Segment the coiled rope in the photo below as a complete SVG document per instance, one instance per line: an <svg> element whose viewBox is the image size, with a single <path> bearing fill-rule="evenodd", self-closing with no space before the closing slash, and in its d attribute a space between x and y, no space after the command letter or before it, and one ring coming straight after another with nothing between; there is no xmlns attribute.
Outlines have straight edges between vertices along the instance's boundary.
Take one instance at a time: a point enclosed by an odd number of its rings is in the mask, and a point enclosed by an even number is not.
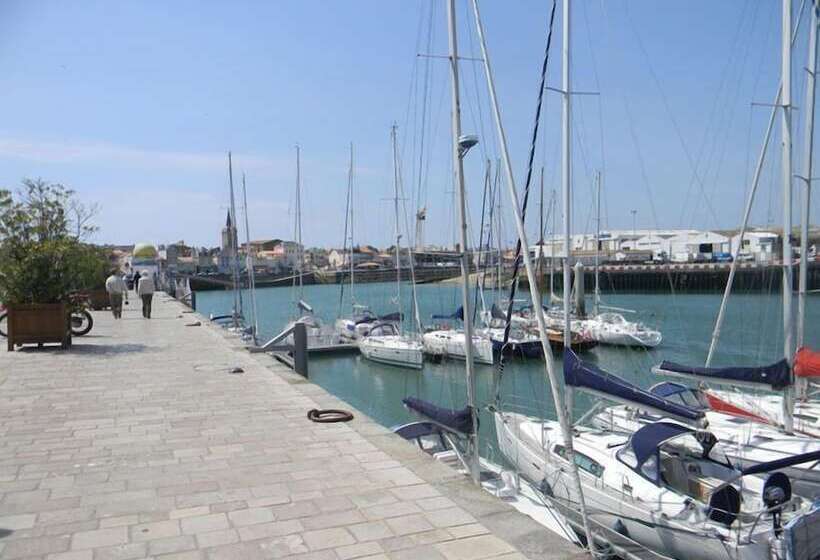
<svg viewBox="0 0 820 560"><path fill-rule="evenodd" d="M307 418L313 422L320 423L326 423L347 422L354 419L354 415L348 411L336 409L310 409L307 414Z"/></svg>

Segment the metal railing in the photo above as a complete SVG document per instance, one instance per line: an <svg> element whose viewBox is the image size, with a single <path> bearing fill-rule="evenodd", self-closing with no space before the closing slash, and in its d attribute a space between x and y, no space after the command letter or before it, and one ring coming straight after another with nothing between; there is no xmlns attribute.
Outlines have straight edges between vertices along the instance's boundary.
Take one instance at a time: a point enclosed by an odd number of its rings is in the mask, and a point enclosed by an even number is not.
<svg viewBox="0 0 820 560"><path fill-rule="evenodd" d="M292 362L287 360L280 360L287 364L297 373L308 378L308 341L307 328L305 324L300 322L296 322L291 326L261 345L253 347L249 347L249 351L256 353L264 352L273 353L275 357L281 358L282 354L289 354L292 358ZM291 342L287 342L290 337Z"/></svg>

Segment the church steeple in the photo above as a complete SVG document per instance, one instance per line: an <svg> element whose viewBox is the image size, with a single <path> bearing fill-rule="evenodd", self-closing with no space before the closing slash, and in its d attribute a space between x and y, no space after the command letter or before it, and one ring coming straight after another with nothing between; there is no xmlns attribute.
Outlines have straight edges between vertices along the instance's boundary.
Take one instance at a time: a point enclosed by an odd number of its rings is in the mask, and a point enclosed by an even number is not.
<svg viewBox="0 0 820 560"><path fill-rule="evenodd" d="M227 213L226 227L230 230L232 227L232 223L230 210L228 210Z"/></svg>

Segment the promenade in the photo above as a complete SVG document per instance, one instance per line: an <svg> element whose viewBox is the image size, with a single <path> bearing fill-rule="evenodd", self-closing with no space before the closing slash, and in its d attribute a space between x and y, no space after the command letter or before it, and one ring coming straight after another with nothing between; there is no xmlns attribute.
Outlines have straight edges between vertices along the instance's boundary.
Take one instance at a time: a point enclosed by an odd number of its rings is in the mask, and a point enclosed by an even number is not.
<svg viewBox="0 0 820 560"><path fill-rule="evenodd" d="M351 408L265 355L247 353L236 338L214 327L163 294L156 295L152 320L143 320L133 299L120 322L107 313L94 313L95 325L89 336L76 338L70 351L49 348L0 353L0 559L103 560L146 558L189 560L283 558L318 560L378 559L445 560L580 558L578 550L405 442L358 412L351 423L315 424L305 416L311 408Z"/></svg>

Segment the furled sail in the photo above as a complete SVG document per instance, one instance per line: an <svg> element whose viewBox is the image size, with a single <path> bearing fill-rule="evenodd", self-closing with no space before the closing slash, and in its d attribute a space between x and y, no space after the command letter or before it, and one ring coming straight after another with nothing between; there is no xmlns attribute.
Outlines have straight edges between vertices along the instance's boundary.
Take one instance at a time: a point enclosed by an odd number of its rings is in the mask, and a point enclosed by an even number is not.
<svg viewBox="0 0 820 560"><path fill-rule="evenodd" d="M820 378L820 353L812 350L806 347L801 347L795 355L794 372L797 377L808 378Z"/></svg>
<svg viewBox="0 0 820 560"><path fill-rule="evenodd" d="M464 434L469 434L473 433L472 413L469 406L458 410L443 408L423 400L413 397L409 397L402 400L407 407L416 412L440 425Z"/></svg>
<svg viewBox="0 0 820 560"><path fill-rule="evenodd" d="M711 368L687 366L664 360L660 365L653 368L654 373L692 378L721 383L751 385L768 385L775 390L783 389L792 383L791 372L788 363L785 359L767 366Z"/></svg>

